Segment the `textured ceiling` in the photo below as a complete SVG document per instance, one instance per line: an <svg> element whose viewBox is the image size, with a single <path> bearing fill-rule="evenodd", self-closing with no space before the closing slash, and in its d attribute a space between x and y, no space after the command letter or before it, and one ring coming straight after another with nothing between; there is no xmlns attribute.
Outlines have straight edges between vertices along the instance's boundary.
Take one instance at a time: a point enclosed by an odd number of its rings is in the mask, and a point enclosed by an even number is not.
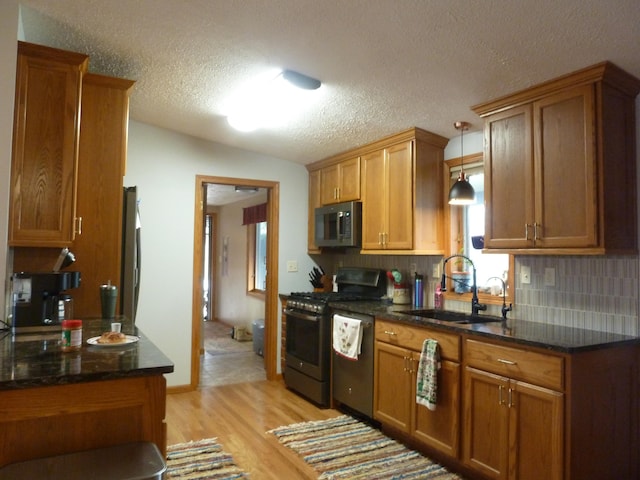
<svg viewBox="0 0 640 480"><path fill-rule="evenodd" d="M607 59L640 78L640 6L636 0L367 0L21 0L25 40L90 54L90 71L137 80L131 101L131 118L198 137L304 164L315 161L416 125L448 138L458 135L452 125L455 120L471 121L471 131L481 129L481 121L469 107ZM322 80L321 98L283 128L241 133L229 128L224 115L229 96L254 75L272 67L289 68Z"/></svg>

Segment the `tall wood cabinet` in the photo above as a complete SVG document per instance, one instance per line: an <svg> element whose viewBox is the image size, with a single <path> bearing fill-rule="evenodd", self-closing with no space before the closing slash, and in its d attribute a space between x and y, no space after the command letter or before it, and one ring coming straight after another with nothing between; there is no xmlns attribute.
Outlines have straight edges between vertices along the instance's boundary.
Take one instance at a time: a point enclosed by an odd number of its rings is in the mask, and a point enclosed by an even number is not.
<svg viewBox="0 0 640 480"><path fill-rule="evenodd" d="M608 62L605 62L499 99L472 108L485 119L485 199L486 205L485 248L520 253L569 254L633 253L637 251L637 205L635 143L635 98L640 90L640 81Z"/></svg>
<svg viewBox="0 0 640 480"><path fill-rule="evenodd" d="M88 56L18 41L16 96L14 111L14 128L10 196L9 246L65 247L71 245L76 233L76 186L82 78L87 69Z"/></svg>
<svg viewBox="0 0 640 480"><path fill-rule="evenodd" d="M77 316L84 317L100 316L99 286L110 281L120 287L123 189L123 177L125 173L128 121L129 115L129 92L134 85L133 81L92 74L88 74L83 77L82 114L80 133L77 202L77 214L83 218L82 233L76 237L71 248L77 258L73 268L81 272L82 276L81 286L73 291L75 312Z"/></svg>
<svg viewBox="0 0 640 480"><path fill-rule="evenodd" d="M10 238L13 249L13 271L51 271L62 247L69 247L77 261L69 268L81 272L81 285L73 291L75 316L87 318L101 315L99 285L110 281L117 285L120 279L121 264L123 179L125 173L130 94L134 81L86 73L88 56L20 42L19 46L12 174Z"/></svg>

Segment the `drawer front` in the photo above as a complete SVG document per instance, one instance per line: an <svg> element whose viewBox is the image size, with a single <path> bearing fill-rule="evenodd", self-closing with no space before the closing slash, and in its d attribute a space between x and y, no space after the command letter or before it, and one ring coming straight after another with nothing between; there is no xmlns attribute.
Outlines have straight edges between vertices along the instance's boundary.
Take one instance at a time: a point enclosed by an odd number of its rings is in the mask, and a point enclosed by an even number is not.
<svg viewBox="0 0 640 480"><path fill-rule="evenodd" d="M466 365L507 377L558 390L563 390L564 368L564 361L562 357L540 353L483 342L467 338L465 342L464 356Z"/></svg>
<svg viewBox="0 0 640 480"><path fill-rule="evenodd" d="M420 352L425 339L434 339L440 344L441 358L459 362L460 360L460 338L457 334L452 334L430 329L376 319L375 324L376 340Z"/></svg>

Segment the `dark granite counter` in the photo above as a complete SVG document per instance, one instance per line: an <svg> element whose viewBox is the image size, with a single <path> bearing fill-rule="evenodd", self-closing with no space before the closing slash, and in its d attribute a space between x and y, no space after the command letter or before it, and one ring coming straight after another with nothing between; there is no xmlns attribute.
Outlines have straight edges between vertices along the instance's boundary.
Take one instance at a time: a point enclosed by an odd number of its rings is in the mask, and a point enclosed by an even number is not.
<svg viewBox="0 0 640 480"><path fill-rule="evenodd" d="M452 332L468 334L551 350L564 353L574 353L629 344L640 344L640 337L596 331L515 319L509 319L505 322L501 321L486 323L460 324L410 315L401 312L414 309L409 305L397 305L371 301L367 302L335 302L330 304L332 308L350 312L366 314L390 321L394 321L421 326L426 326Z"/></svg>
<svg viewBox="0 0 640 480"><path fill-rule="evenodd" d="M83 343L79 352L63 352L60 347L61 331L36 334L19 334L14 336L8 332L0 332L0 390L90 382L101 380L110 380L151 375L160 375L173 372L174 365L142 332L129 321L119 317L123 333L139 337L139 341L134 343L114 346L91 346L86 343L87 339L98 336L110 329L111 320L93 319L83 320Z"/></svg>

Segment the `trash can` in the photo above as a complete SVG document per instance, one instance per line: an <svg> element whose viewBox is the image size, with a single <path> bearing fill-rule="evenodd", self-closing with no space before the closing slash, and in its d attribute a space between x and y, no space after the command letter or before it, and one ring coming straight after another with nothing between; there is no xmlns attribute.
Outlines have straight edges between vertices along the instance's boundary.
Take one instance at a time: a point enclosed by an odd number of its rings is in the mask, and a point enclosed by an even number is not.
<svg viewBox="0 0 640 480"><path fill-rule="evenodd" d="M258 319L253 321L252 327L253 347L254 352L259 356L263 356L264 340L264 319Z"/></svg>

